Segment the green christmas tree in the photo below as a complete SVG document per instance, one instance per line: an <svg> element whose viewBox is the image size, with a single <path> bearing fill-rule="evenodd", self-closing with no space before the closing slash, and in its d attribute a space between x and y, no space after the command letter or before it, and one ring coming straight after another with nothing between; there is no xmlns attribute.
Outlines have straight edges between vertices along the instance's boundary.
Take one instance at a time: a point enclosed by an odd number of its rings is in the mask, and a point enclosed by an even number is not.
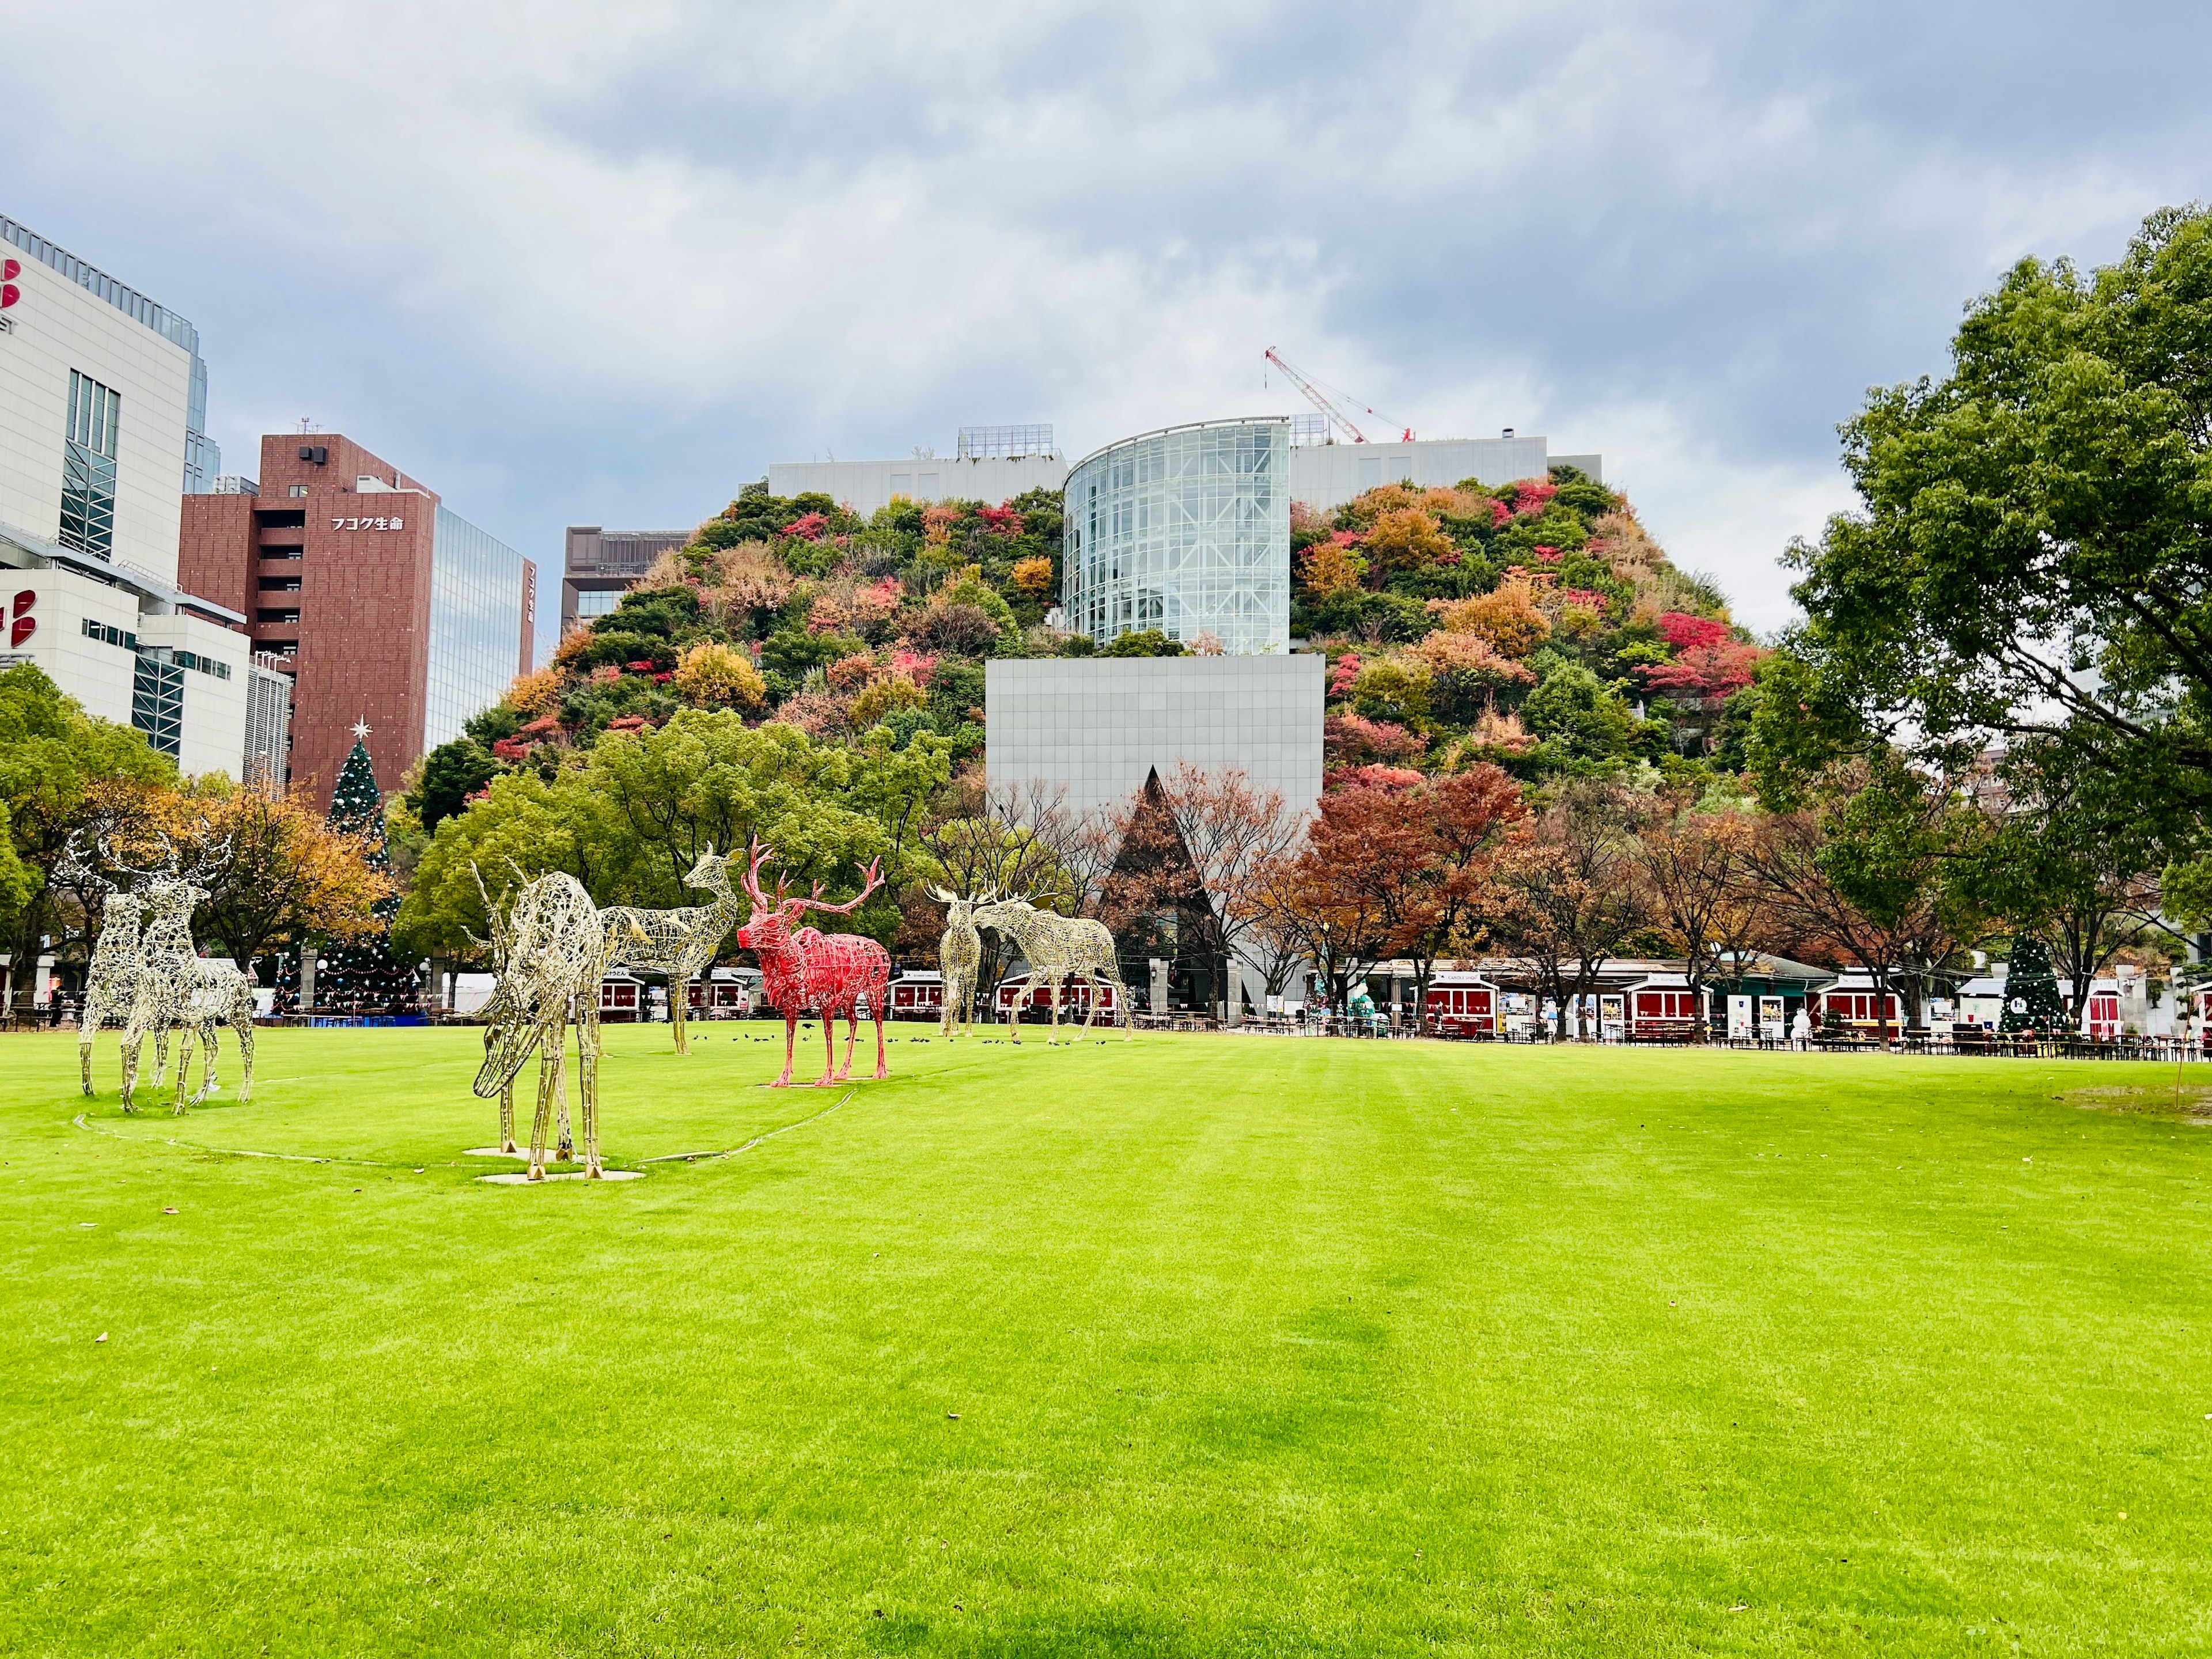
<svg viewBox="0 0 2212 1659"><path fill-rule="evenodd" d="M419 989L414 969L394 960L390 950L390 928L401 904L396 894L377 902L373 909L380 925L376 932L348 942L332 942L323 951L313 993L316 1009L379 1014L419 1012ZM334 830L361 837L368 847L366 861L372 869L387 872L390 866L381 797L365 741L368 730L365 724L355 726L356 741L340 771L327 821Z"/></svg>
<svg viewBox="0 0 2212 1659"><path fill-rule="evenodd" d="M2004 1006L1999 1030L2046 1034L2065 1031L2069 1023L2046 947L2039 941L2026 937L2014 939L2003 988Z"/></svg>

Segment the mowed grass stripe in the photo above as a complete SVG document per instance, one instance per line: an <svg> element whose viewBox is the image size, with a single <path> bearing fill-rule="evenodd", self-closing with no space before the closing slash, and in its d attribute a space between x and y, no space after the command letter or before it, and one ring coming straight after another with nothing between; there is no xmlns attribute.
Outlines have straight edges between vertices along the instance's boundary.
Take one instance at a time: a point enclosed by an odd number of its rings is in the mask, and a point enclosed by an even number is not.
<svg viewBox="0 0 2212 1659"><path fill-rule="evenodd" d="M2206 1158L2202 1132L2079 1091L2172 1082L2171 1071L2102 1066L1158 1037L1064 1048L905 1042L842 1109L727 1158L661 1164L625 1186L483 1187L494 1105L471 1098L473 1032L265 1032L255 1101L122 1120L106 1036L85 1133L68 1038L16 1037L0 1046L1 1398L0 1651L875 1652L1885 1652L2184 1650L2206 1643ZM663 1027L610 1029L602 1136L615 1162L744 1142L841 1095L758 1088L781 1061L767 1027L714 1025L679 1060ZM377 1162L376 1169L209 1156L168 1138Z"/></svg>

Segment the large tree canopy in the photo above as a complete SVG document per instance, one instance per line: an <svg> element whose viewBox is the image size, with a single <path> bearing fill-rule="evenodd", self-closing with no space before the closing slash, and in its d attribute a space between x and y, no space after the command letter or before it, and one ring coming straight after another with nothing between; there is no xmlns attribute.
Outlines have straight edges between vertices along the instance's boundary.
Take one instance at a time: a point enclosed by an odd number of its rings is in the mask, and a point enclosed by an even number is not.
<svg viewBox="0 0 2212 1659"><path fill-rule="evenodd" d="M34 962L53 919L48 890L71 832L84 827L95 786L106 782L148 787L174 781L175 768L135 730L88 715L34 665L24 664L0 673L0 802L4 802L9 857L0 860L0 905L11 910L9 944L16 962ZM31 1006L34 975L18 975L13 990L19 1010Z"/></svg>
<svg viewBox="0 0 2212 1659"><path fill-rule="evenodd" d="M1770 738L1897 738L1926 750L2063 748L2076 763L2124 779L2172 855L2194 849L2212 796L2212 212L2191 208L2154 214L2118 264L2085 275L2066 262L2022 261L1995 291L1973 303L1955 337L1948 376L1875 392L1844 430L1846 462L1864 505L1830 523L1820 545L1792 550L1807 623L1790 643L1806 672L1778 674L1765 699Z"/></svg>

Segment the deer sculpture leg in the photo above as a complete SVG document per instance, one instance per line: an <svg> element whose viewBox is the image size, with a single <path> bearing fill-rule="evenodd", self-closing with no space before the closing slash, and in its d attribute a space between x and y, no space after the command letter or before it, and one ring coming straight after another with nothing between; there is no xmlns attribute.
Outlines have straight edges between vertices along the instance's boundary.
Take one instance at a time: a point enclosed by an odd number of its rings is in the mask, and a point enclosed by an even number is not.
<svg viewBox="0 0 2212 1659"><path fill-rule="evenodd" d="M251 1100L255 1048L254 1007L251 986L241 986L234 994L231 1014L231 1023L237 1037L240 1054L242 1076L239 1100L242 1104Z"/></svg>
<svg viewBox="0 0 2212 1659"><path fill-rule="evenodd" d="M541 1035L539 1081L526 1178L534 1182L544 1179L545 1143L554 1101L564 1098L563 1051L566 1039L565 1021L558 1021Z"/></svg>
<svg viewBox="0 0 2212 1659"><path fill-rule="evenodd" d="M954 1038L958 1030L961 995L961 974L957 968L947 965L943 980L944 1000L940 1011L940 1038L949 1041Z"/></svg>
<svg viewBox="0 0 2212 1659"><path fill-rule="evenodd" d="M835 1050L835 1012L833 1006L825 1001L821 1012L825 1047L825 1060L823 1074L815 1080L815 1086L827 1086L836 1080Z"/></svg>
<svg viewBox="0 0 2212 1659"><path fill-rule="evenodd" d="M846 1003L844 1012L848 1030L843 1063L836 1070L833 1081L842 1082L849 1079L853 1054L857 1037L858 1017L858 998Z"/></svg>
<svg viewBox="0 0 2212 1659"><path fill-rule="evenodd" d="M689 979L672 973L669 976L669 993L675 1052L680 1055L688 1055L686 1029Z"/></svg>
<svg viewBox="0 0 2212 1659"><path fill-rule="evenodd" d="M887 979L870 989L869 997L878 1047L878 1065L873 1077L880 1080L888 1077L885 1025L889 1000L889 985Z"/></svg>
<svg viewBox="0 0 2212 1659"><path fill-rule="evenodd" d="M596 1002L586 1007L577 1024L580 1110L583 1121L586 1178L592 1182L603 1179L598 1137L598 1085L601 1042Z"/></svg>
<svg viewBox="0 0 2212 1659"><path fill-rule="evenodd" d="M1011 1043L1018 1047L1021 1042L1019 1032L1023 1012L1038 981L1039 975L1034 969L1018 988L1008 1012Z"/></svg>
<svg viewBox="0 0 2212 1659"><path fill-rule="evenodd" d="M501 1086L500 1092L499 1144L501 1152L508 1154L516 1153L517 1148L514 1137L513 1080L510 1077Z"/></svg>
<svg viewBox="0 0 2212 1659"><path fill-rule="evenodd" d="M180 1033L178 1078L179 1111L182 1111L191 1054L190 1043L196 1036L203 1050L203 1079L199 1090L190 1097L191 1103L198 1104L219 1089L217 1076L219 1018L212 1009L196 1012Z"/></svg>
<svg viewBox="0 0 2212 1659"><path fill-rule="evenodd" d="M798 1026L798 1016L795 1011L786 1014L787 1051L785 1065L781 1074L769 1086L780 1088L790 1086L794 1060L795 1037Z"/></svg>
<svg viewBox="0 0 2212 1659"><path fill-rule="evenodd" d="M120 1054L122 1074L121 1100L124 1111L129 1113L136 1111L134 1097L145 1039L149 1026L155 1024L151 1011L134 1005L123 1034ZM156 1088L161 1085L161 1075L158 1070L152 1082Z"/></svg>
<svg viewBox="0 0 2212 1659"><path fill-rule="evenodd" d="M187 1082L196 1033L192 1025L185 1024L178 1031L177 1065L173 1089L173 1115L185 1115L188 1110Z"/></svg>
<svg viewBox="0 0 2212 1659"><path fill-rule="evenodd" d="M120 1043L121 1080L120 1100L123 1111L129 1115L135 1110L132 1098L137 1079L139 1058L139 1040L127 1026Z"/></svg>
<svg viewBox="0 0 2212 1659"><path fill-rule="evenodd" d="M108 1012L106 996L98 990L88 991L81 1017L79 1039L82 1088L84 1095L90 1097L95 1093L92 1078L93 1051L97 1033Z"/></svg>

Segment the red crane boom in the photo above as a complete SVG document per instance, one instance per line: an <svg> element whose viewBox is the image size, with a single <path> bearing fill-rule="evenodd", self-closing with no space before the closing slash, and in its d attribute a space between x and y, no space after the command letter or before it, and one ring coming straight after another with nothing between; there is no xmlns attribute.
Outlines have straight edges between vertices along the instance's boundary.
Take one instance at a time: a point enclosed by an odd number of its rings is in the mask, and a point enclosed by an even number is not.
<svg viewBox="0 0 2212 1659"><path fill-rule="evenodd" d="M1341 427L1356 444L1370 441L1343 405L1347 404L1387 425L1395 426L1397 422L1386 421L1374 409L1341 390L1319 382L1281 357L1272 346L1265 350L1264 358L1282 371L1330 423ZM1411 428L1402 428L1399 441L1413 442L1415 434Z"/></svg>

